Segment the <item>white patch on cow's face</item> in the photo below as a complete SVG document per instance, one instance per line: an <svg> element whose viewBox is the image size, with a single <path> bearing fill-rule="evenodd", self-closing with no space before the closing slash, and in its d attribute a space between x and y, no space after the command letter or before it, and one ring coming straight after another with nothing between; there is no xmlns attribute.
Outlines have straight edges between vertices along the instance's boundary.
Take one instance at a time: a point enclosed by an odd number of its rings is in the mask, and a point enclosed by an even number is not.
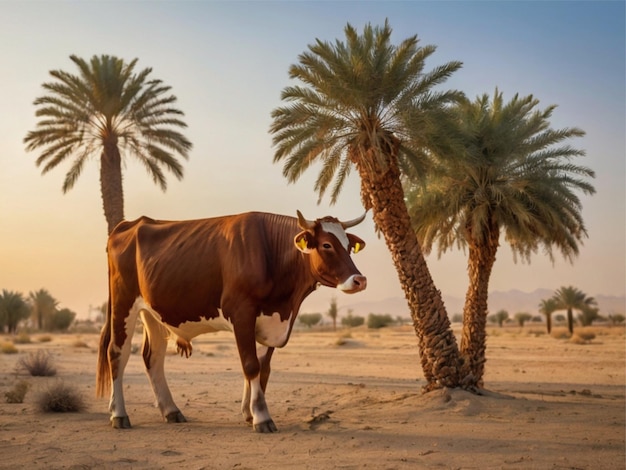
<svg viewBox="0 0 626 470"><path fill-rule="evenodd" d="M334 235L339 241L346 250L347 252L349 249L349 240L342 226L339 223L323 222L321 224L323 230Z"/></svg>
<svg viewBox="0 0 626 470"><path fill-rule="evenodd" d="M271 316L262 314L256 319L256 326L255 330L257 342L268 347L282 347L287 343L289 336L292 314L287 319L282 322L279 312L274 312Z"/></svg>

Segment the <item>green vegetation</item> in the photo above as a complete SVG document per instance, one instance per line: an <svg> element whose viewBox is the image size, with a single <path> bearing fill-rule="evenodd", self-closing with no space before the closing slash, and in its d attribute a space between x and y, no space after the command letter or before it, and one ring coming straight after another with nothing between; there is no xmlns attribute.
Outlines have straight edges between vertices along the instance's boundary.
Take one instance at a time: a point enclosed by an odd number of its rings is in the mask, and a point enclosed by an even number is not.
<svg viewBox="0 0 626 470"><path fill-rule="evenodd" d="M353 316L351 312L349 312L347 316L341 319L341 322L342 326L353 328L351 327L357 327L363 325L365 322L365 318L361 316Z"/></svg>
<svg viewBox="0 0 626 470"><path fill-rule="evenodd" d="M578 245L587 234L582 218L582 205L577 193L592 194L596 191L586 179L595 177L591 169L573 164L573 158L583 156L585 152L572 146L566 141L585 135L579 128L551 129L549 120L556 106L538 110L539 101L532 96L520 97L516 94L507 103L497 88L492 97L484 93L473 101L464 100L451 108L453 125L448 134L456 145L437 150L431 171L406 177L407 200L415 231L425 251L430 252L436 243L439 255L455 247L467 249L469 282L463 315L464 323L460 348L475 386L481 386L485 360L489 281L502 236L511 248L514 257L527 261L540 249L554 261L553 251L558 250L569 261L578 254Z"/></svg>
<svg viewBox="0 0 626 470"><path fill-rule="evenodd" d="M371 329L377 329L381 328L386 327L393 324L394 320L391 315L387 314L376 314L370 313L367 318L367 327Z"/></svg>
<svg viewBox="0 0 626 470"><path fill-rule="evenodd" d="M155 183L165 190L167 186L163 168L182 180L183 170L175 155L186 158L192 145L177 129L187 127L181 119L183 112L173 107L177 97L168 94L171 87L164 85L161 80L149 78L153 69L147 68L135 73L137 59L127 62L114 56L94 55L89 62L71 54L70 58L78 69L78 76L58 69L50 71L53 81L42 84L46 94L33 101L37 108L36 115L39 119L36 130L29 132L24 140L28 151L43 149L36 161L37 166L43 165L42 173L46 173L61 164L71 162L62 187L64 193L73 188L87 162L92 159L99 163L102 201L109 232L124 218L124 205L122 183L122 168L125 154L134 157L144 166Z"/></svg>
<svg viewBox="0 0 626 470"><path fill-rule="evenodd" d="M303 324L310 328L315 325L321 322L322 318L322 313L300 313L298 316L298 321Z"/></svg>

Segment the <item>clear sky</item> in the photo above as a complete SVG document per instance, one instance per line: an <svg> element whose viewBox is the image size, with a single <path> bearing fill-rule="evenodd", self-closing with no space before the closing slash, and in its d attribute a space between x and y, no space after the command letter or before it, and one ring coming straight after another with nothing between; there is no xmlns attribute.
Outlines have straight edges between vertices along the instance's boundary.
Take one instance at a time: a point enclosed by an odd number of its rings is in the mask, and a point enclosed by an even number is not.
<svg viewBox="0 0 626 470"><path fill-rule="evenodd" d="M295 215L298 208L310 219L330 214L346 219L362 214L356 173L344 188L340 202L331 207L327 198L319 206L313 188L316 172L311 172L294 185L286 184L279 164L273 164L269 113L280 104L280 91L289 83L287 69L313 41L343 39L347 22L361 30L365 23L382 24L388 17L396 43L416 33L423 43L439 47L427 63L428 69L454 59L465 64L444 86L464 91L471 99L499 88L507 101L516 93L539 98L541 109L556 103L552 128L581 127L588 135L570 143L586 150L588 156L575 162L595 169L597 195L582 198L589 235L574 265L558 258L554 266L539 252L529 264L515 264L506 246L501 246L491 280L491 291L515 289L527 291L573 285L590 294L624 295L626 282L625 107L625 2L473 1L264 2L176 1L106 2L0 1L0 58L2 70L0 93L0 288L25 293L45 287L65 306L86 317L89 305L99 305L107 299L106 228L99 191L98 162L94 160L68 195L60 192L67 165L42 176L34 163L38 153L27 153L22 142L27 132L35 128L34 99L43 94L42 83L50 80L49 71L56 68L76 73L70 53L88 59L95 54L115 55L126 60L139 59L138 69L152 67L152 76L170 85L189 126L186 135L194 144L182 182L170 177L168 191L163 194L134 160L127 160L124 179L126 217L131 220L143 214L162 219L188 219L257 210ZM368 278L368 291L349 298L337 293L339 304L403 296L383 240L377 238L370 218L352 230L369 244L354 260ZM459 251L428 259L435 282L444 295L463 297L467 286L465 253ZM326 288L313 294L302 310L322 309L336 292Z"/></svg>

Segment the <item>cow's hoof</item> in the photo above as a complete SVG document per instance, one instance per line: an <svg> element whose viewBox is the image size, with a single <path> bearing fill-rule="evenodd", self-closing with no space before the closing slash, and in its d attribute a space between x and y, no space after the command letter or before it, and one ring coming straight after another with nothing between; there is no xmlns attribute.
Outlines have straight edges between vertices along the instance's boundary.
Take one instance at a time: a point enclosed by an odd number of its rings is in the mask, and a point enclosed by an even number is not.
<svg viewBox="0 0 626 470"><path fill-rule="evenodd" d="M270 418L270 420L260 423L254 424L253 427L255 432L264 433L268 433L277 432L278 430L276 426L272 420Z"/></svg>
<svg viewBox="0 0 626 470"><path fill-rule="evenodd" d="M170 413L166 416L167 423L182 423L187 422L187 421L183 414L179 411L175 411Z"/></svg>
<svg viewBox="0 0 626 470"><path fill-rule="evenodd" d="M113 428L116 429L130 429L131 427L130 421L128 416L123 416L121 417L111 417L111 423Z"/></svg>

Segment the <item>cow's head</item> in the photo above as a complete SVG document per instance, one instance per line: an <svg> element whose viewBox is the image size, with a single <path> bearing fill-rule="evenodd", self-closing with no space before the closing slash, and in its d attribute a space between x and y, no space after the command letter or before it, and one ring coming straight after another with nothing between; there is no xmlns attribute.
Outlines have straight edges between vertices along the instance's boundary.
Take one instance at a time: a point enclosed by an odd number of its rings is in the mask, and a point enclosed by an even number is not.
<svg viewBox="0 0 626 470"><path fill-rule="evenodd" d="M356 225L364 220L365 214L359 218L346 222L341 222L333 217L326 217L312 221L306 220L298 210L298 226L303 230L294 239L294 243L299 250L309 256L312 274L317 281L326 286L335 287L347 293L354 293L364 290L367 284L367 279L358 270L350 257L350 253L356 253L365 247L365 242L354 235L345 232L345 229Z"/></svg>

